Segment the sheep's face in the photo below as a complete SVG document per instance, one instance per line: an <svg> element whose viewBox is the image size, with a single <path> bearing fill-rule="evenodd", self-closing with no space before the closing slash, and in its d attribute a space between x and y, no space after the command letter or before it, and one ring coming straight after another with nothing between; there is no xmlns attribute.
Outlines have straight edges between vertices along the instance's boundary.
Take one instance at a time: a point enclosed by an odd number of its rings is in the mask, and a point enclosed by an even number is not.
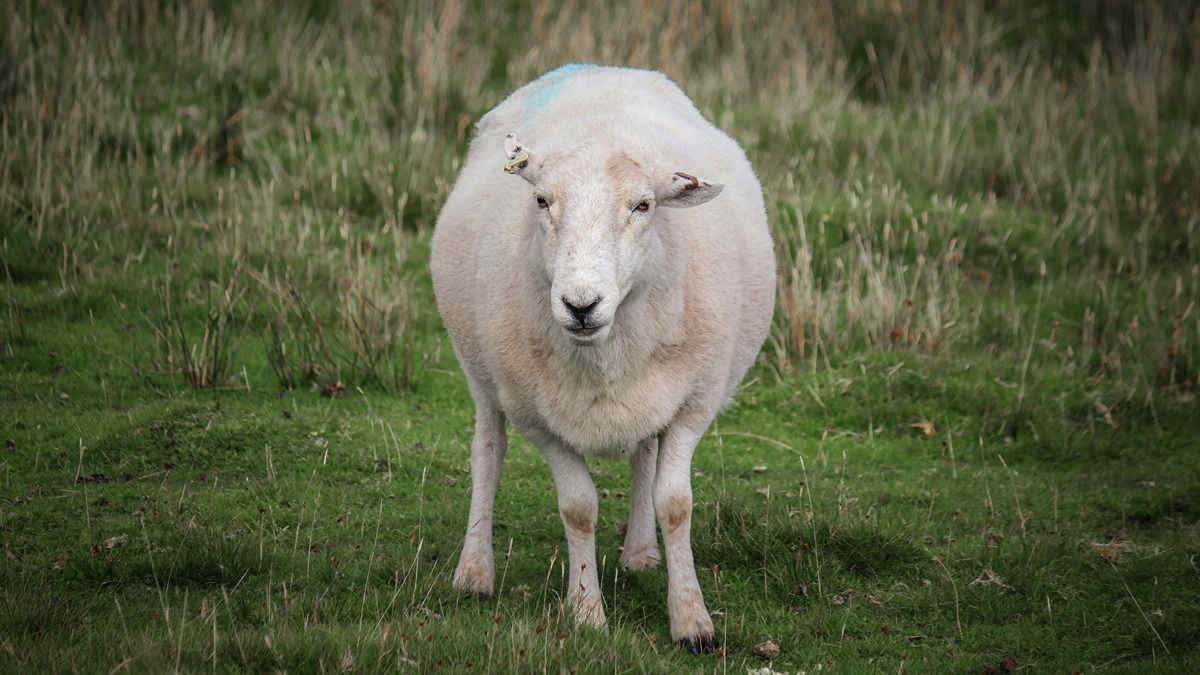
<svg viewBox="0 0 1200 675"><path fill-rule="evenodd" d="M594 153L579 152L537 160L513 138L506 148L510 159L505 168L527 179L533 187L528 207L531 219L538 224L533 251L549 283L548 306L556 322L574 343L584 345L599 343L609 336L620 306L640 282L645 265L652 266L662 247L654 226L656 208L698 205L716 196L722 187L680 172L658 179L624 152L610 152L598 157Z"/></svg>
<svg viewBox="0 0 1200 675"><path fill-rule="evenodd" d="M651 227L655 206L653 187L638 165L619 154L601 167L567 160L544 168L543 177L534 187L531 206L540 225L541 262L550 285L549 306L555 319L575 343L588 344L604 340L609 334L618 308L633 288L656 236Z"/></svg>

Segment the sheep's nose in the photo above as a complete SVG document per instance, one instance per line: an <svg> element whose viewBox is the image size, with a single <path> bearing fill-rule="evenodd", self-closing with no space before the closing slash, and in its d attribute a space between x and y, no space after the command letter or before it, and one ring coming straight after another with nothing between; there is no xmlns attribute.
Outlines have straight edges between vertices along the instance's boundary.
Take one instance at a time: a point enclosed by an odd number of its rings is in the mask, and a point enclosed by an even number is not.
<svg viewBox="0 0 1200 675"><path fill-rule="evenodd" d="M600 302L602 298L596 297L589 301L585 301L579 304L572 303L565 295L561 299L563 304L575 319L580 326L587 326L587 318L590 313Z"/></svg>

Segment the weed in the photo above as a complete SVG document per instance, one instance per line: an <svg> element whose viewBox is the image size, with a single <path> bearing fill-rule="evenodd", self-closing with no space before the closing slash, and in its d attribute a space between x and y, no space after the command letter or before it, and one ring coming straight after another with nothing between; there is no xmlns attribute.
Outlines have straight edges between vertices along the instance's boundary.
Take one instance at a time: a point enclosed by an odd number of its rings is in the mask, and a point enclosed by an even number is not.
<svg viewBox="0 0 1200 675"><path fill-rule="evenodd" d="M250 314L242 307L246 292L241 265L236 261L224 282L214 281L207 283L205 311L202 326L197 330L191 327L190 317L181 316L178 306L177 291L169 273L158 288L161 311L151 322L158 346L158 371L181 374L192 388L206 388L225 385L230 378L240 335L244 332L246 317ZM192 292L189 288L182 293L185 298ZM239 311L243 314L239 326Z"/></svg>

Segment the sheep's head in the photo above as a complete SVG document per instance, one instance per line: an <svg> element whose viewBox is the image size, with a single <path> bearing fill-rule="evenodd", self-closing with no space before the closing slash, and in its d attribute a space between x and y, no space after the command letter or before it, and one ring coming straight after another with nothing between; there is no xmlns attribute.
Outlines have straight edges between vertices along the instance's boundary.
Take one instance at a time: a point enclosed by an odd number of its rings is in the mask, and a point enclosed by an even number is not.
<svg viewBox="0 0 1200 675"><path fill-rule="evenodd" d="M510 134L505 140L505 171L522 176L533 188L529 206L531 217L541 224L537 245L550 288L548 304L555 320L576 344L593 344L607 339L619 308L643 278L643 267L661 252L661 241L655 229L655 210L661 207L690 207L702 204L719 195L723 186L683 172L661 173L648 169L621 151L583 151L540 157Z"/></svg>

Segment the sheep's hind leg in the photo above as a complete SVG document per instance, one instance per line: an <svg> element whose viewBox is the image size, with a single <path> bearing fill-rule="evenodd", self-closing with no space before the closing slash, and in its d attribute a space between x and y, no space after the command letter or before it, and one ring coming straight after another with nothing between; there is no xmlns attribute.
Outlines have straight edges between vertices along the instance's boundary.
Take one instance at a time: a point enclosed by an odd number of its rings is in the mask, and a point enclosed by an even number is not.
<svg viewBox="0 0 1200 675"><path fill-rule="evenodd" d="M583 458L554 439L546 437L533 439L550 466L555 484L560 515L563 522L568 546L569 573L568 578L568 601L572 608L577 624L604 626L606 622L596 563L595 546L595 529L598 509L597 494Z"/></svg>
<svg viewBox="0 0 1200 675"><path fill-rule="evenodd" d="M631 480L630 510L621 558L622 567L632 570L643 570L657 566L661 561L656 535L653 490L659 446L658 439L656 435L639 444L631 458Z"/></svg>
<svg viewBox="0 0 1200 675"><path fill-rule="evenodd" d="M476 396L476 421L471 453L472 487L468 524L459 561L453 577L454 587L465 592L487 596L493 592L495 570L492 540L493 506L507 443L504 413L482 396Z"/></svg>
<svg viewBox="0 0 1200 675"><path fill-rule="evenodd" d="M718 646L712 621L705 604L695 571L690 535L693 502L690 478L690 467L692 456L700 435L685 427L672 425L661 436L658 467L654 485L654 500L657 519L663 535L668 573L668 605L672 639L694 653L714 651Z"/></svg>

